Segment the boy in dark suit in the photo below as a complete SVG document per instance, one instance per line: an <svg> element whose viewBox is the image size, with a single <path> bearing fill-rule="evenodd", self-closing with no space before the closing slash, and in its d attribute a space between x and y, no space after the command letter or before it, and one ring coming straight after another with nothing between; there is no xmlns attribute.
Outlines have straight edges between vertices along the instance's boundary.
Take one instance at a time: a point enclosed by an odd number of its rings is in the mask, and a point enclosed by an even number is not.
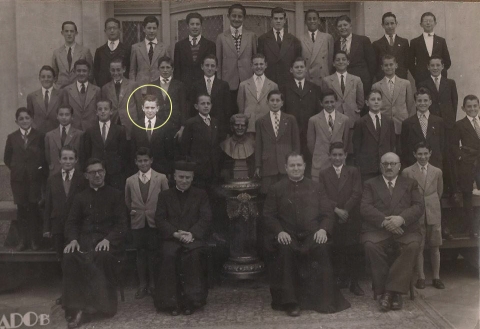
<svg viewBox="0 0 480 329"><path fill-rule="evenodd" d="M420 88L415 94L415 102L417 114L403 121L401 134L402 156L402 164L405 168L410 166L416 162L414 155L415 151L414 148L417 143L422 142L426 142L432 147L432 154L429 162L434 166L441 169L443 168L443 158L445 150L445 128L443 119L429 112L429 108L432 103L430 94L428 89Z"/></svg>
<svg viewBox="0 0 480 329"><path fill-rule="evenodd" d="M335 213L335 225L333 239L337 257L339 281L340 288L346 288L349 284L350 291L356 295L360 296L364 295L364 292L358 283L359 272L361 272L362 250L359 242L361 227L361 221L359 215L359 208L362 192L362 185L360 172L357 168L345 165L345 161L347 154L343 142L335 142L329 146L329 156L332 165L320 172L319 181L323 186L327 196Z"/></svg>
<svg viewBox="0 0 480 329"><path fill-rule="evenodd" d="M125 127L112 123L111 118L113 113L111 100L104 99L97 102L97 109L96 113L98 118L97 124L95 124L86 131L84 135L84 153L86 159L95 158L102 160L105 164L106 173L105 182L111 186L122 191L124 190L125 182L125 170L127 162L127 157L128 153Z"/></svg>
<svg viewBox="0 0 480 329"><path fill-rule="evenodd" d="M107 83L113 79L110 73L110 64L113 59L120 58L126 71L125 76L128 79L130 61L131 49L126 45L120 41L120 31L121 25L119 20L110 17L105 22L105 33L108 39L106 43L100 47L96 49L94 57L94 64L93 71L96 84L101 88Z"/></svg>
<svg viewBox="0 0 480 329"><path fill-rule="evenodd" d="M273 29L260 36L258 40L258 47L257 52L265 55L268 66L265 71L265 75L271 80L279 85L291 79L290 67L295 58L302 56L302 49L301 42L293 35L287 32L284 28L286 21L286 13L284 9L280 7L274 7L271 12L271 17Z"/></svg>
<svg viewBox="0 0 480 329"><path fill-rule="evenodd" d="M267 99L271 112L256 121L256 129L255 164L256 167L255 176L261 179L261 193L266 194L270 186L276 183L286 176L286 172L284 163L286 155L293 151L299 152L300 148L299 130L296 119L293 115L283 113L281 109L284 103L284 96L279 90L273 90L268 94Z"/></svg>
<svg viewBox="0 0 480 329"><path fill-rule="evenodd" d="M430 12L426 12L421 15L420 25L424 31L422 35L416 38L411 40L409 60L410 62L409 69L417 84L428 78L430 74L427 68L429 59L434 56L438 56L443 59L444 67L442 71L442 76L447 77L447 71L451 65L451 61L449 52L446 41L445 39L434 34L434 28L436 25L436 18L434 14Z"/></svg>
<svg viewBox="0 0 480 329"><path fill-rule="evenodd" d="M206 56L210 54L216 54L216 46L214 42L207 39L202 35L202 30L203 18L199 13L195 12L187 15L186 20L188 32L189 34L187 38L179 41L175 44L174 55L174 79L181 81L189 91L193 83L193 82L199 80L203 75L203 71L201 68L201 64Z"/></svg>
<svg viewBox="0 0 480 329"><path fill-rule="evenodd" d="M465 217L469 226L471 237L475 239L479 238L479 221L474 212L472 202L472 197L473 183L475 182L478 190L480 186L480 122L478 113L480 109L479 100L477 96L473 95L468 95L464 98L462 109L466 113L466 117L456 122L454 128L454 136L452 140L452 150L455 155L455 159L458 160L458 168L457 173L458 177L459 188L463 195L463 208L465 213Z"/></svg>
<svg viewBox="0 0 480 329"><path fill-rule="evenodd" d="M45 134L57 126L56 116L58 107L61 103L62 99L62 90L56 90L53 86L56 76L54 69L46 64L40 69L39 78L42 88L27 95L27 108L33 111L34 117L32 126L41 132Z"/></svg>
<svg viewBox="0 0 480 329"><path fill-rule="evenodd" d="M397 23L396 16L391 12L387 12L382 17L382 26L385 31L385 35L381 38L373 42L372 45L376 53L377 65L377 71L376 75L377 81L382 80L385 75L384 71L381 69L382 65L382 58L386 55L391 55L395 57L398 65L395 74L402 79L408 79L408 67L409 63L408 59L409 53L409 44L408 40L397 35L396 32Z"/></svg>
<svg viewBox="0 0 480 329"><path fill-rule="evenodd" d="M367 96L366 103L369 109L369 113L361 118L355 123L352 141L356 165L360 170L362 178L362 182L379 175L380 171L379 165L381 156L388 152L392 152L395 148L396 139L394 125L393 121L386 116L380 113L382 106L382 95L380 91L376 90L372 90Z"/></svg>
<svg viewBox="0 0 480 329"><path fill-rule="evenodd" d="M196 116L196 111L191 111L195 108L195 104L197 100L195 97L200 93L210 95L212 106L210 113L212 116L218 120L219 128L219 140L224 140L229 130L229 122L231 115L235 114L233 106L234 106L228 83L214 76L217 70L218 60L214 55L207 55L204 60L201 66L204 73L204 77L194 83L190 94L192 98L190 102L192 105L190 116Z"/></svg>
<svg viewBox="0 0 480 329"><path fill-rule="evenodd" d="M32 128L32 124L34 115L32 111L22 106L15 112L16 122L20 129L8 135L5 147L4 158L5 165L11 170L10 178L14 201L17 206L17 227L19 239L16 249L22 251L30 247L34 250L39 250L38 240L41 234L41 219L38 204L41 198L41 188L46 176L47 166L45 160L44 135L38 131Z"/></svg>

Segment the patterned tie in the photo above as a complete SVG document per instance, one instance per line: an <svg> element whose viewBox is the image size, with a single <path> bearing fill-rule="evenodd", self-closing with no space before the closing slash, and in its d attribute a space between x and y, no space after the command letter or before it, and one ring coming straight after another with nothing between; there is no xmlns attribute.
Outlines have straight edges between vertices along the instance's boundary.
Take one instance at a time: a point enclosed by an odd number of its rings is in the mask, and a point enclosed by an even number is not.
<svg viewBox="0 0 480 329"><path fill-rule="evenodd" d="M48 113L49 97L49 91L47 90L46 89L45 94L44 101L45 109Z"/></svg>
<svg viewBox="0 0 480 329"><path fill-rule="evenodd" d="M440 86L438 77L435 77L435 85L438 92L440 87Z"/></svg>
<svg viewBox="0 0 480 329"><path fill-rule="evenodd" d="M110 43L110 50L112 53L115 49L115 43L116 42L112 41Z"/></svg>
<svg viewBox="0 0 480 329"><path fill-rule="evenodd" d="M393 188L393 184L390 180L388 183L388 188L391 196L393 195L394 187Z"/></svg>
<svg viewBox="0 0 480 329"><path fill-rule="evenodd" d="M22 135L22 137L24 141L24 146L25 150L27 148L28 140L28 133L29 132L25 131L25 134Z"/></svg>
<svg viewBox="0 0 480 329"><path fill-rule="evenodd" d="M275 112L274 115L274 130L276 138L278 136L279 124L279 116L278 112Z"/></svg>
<svg viewBox="0 0 480 329"><path fill-rule="evenodd" d="M64 186L65 194L68 196L71 184L70 175L70 171L66 169L65 174Z"/></svg>
<svg viewBox="0 0 480 329"><path fill-rule="evenodd" d="M143 173L142 176L142 181L145 185L147 182L147 177L145 173Z"/></svg>
<svg viewBox="0 0 480 329"><path fill-rule="evenodd" d="M72 59L72 51L71 47L69 47L67 57L68 65L69 69L67 70L71 71Z"/></svg>
<svg viewBox="0 0 480 329"><path fill-rule="evenodd" d="M425 167L423 166L422 165L421 170L422 174L426 177L427 173L427 171Z"/></svg>
<svg viewBox="0 0 480 329"><path fill-rule="evenodd" d="M346 41L347 42L346 38L342 38L341 43L341 50L347 53L347 45Z"/></svg>
<svg viewBox="0 0 480 329"><path fill-rule="evenodd" d="M281 48L282 42L281 36L280 35L280 31L278 31L276 32L277 36L277 41L276 39L279 48Z"/></svg>
<svg viewBox="0 0 480 329"><path fill-rule="evenodd" d="M393 47L394 45L394 43L393 36L389 36L389 45Z"/></svg>
<svg viewBox="0 0 480 329"><path fill-rule="evenodd" d="M480 126L479 126L477 121L478 119L478 117L476 117L471 121L473 121L474 127L475 130L478 138L480 139Z"/></svg>
<svg viewBox="0 0 480 329"><path fill-rule="evenodd" d="M207 91L209 95L211 95L211 91L212 87L211 79L209 77L207 80Z"/></svg>
<svg viewBox="0 0 480 329"><path fill-rule="evenodd" d="M195 63L197 60L198 55L199 47L197 47L197 37L193 37L192 40L192 47L191 45L192 51L192 59Z"/></svg>
<svg viewBox="0 0 480 329"><path fill-rule="evenodd" d="M66 128L64 125L62 128L61 143L62 148L64 146L67 134L66 132Z"/></svg>
<svg viewBox="0 0 480 329"><path fill-rule="evenodd" d="M81 94L85 94L86 90L85 85L83 82L81 85L81 92L80 90Z"/></svg>
<svg viewBox="0 0 480 329"><path fill-rule="evenodd" d="M106 128L106 123L103 123L101 134L102 135L102 139L105 145L107 135L106 130L107 126Z"/></svg>
<svg viewBox="0 0 480 329"><path fill-rule="evenodd" d="M426 114L422 114L420 118L420 123L422 131L423 134L426 139L427 131L427 119L425 115Z"/></svg>
<svg viewBox="0 0 480 329"><path fill-rule="evenodd" d="M151 140L152 132L152 127L151 120L148 120L147 131L147 136L149 141Z"/></svg>
<svg viewBox="0 0 480 329"><path fill-rule="evenodd" d="M205 119L204 117L204 121L208 127L209 125L210 127L210 119L211 121L210 117L206 117Z"/></svg>
<svg viewBox="0 0 480 329"><path fill-rule="evenodd" d="M236 28L234 38L236 50L237 50L237 56L240 52L240 48L242 35L238 33L240 32Z"/></svg>
<svg viewBox="0 0 480 329"><path fill-rule="evenodd" d="M394 88L394 84L392 80L390 78L389 82L388 87L389 85L389 90L390 96L393 100Z"/></svg>
<svg viewBox="0 0 480 329"><path fill-rule="evenodd" d="M148 55L150 63L151 65L152 61L154 52L154 48L153 44L154 44L153 42L149 42L150 47L149 50Z"/></svg>
<svg viewBox="0 0 480 329"><path fill-rule="evenodd" d="M312 40L312 42L315 42L315 32L312 32L311 36Z"/></svg>
<svg viewBox="0 0 480 329"><path fill-rule="evenodd" d="M328 123L330 132L332 133L333 131L334 124L331 114L329 114L328 119Z"/></svg>
<svg viewBox="0 0 480 329"><path fill-rule="evenodd" d="M345 92L345 87L344 76L342 73L341 78L341 89L343 96Z"/></svg>

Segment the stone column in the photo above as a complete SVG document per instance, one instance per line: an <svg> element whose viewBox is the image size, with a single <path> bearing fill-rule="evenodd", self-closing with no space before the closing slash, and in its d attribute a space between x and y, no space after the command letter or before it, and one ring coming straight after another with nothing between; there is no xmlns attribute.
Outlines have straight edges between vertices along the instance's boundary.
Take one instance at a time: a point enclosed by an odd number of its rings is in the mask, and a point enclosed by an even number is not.
<svg viewBox="0 0 480 329"><path fill-rule="evenodd" d="M162 1L162 9L161 13L162 25L162 41L167 47L170 46L171 40L171 26L170 5L170 1L166 0L167 1ZM173 51L173 45L172 44L171 51ZM172 53L172 58L173 56L173 52Z"/></svg>
<svg viewBox="0 0 480 329"><path fill-rule="evenodd" d="M299 2L295 2L295 34L297 38L301 38L304 33L304 5L303 1L297 1Z"/></svg>

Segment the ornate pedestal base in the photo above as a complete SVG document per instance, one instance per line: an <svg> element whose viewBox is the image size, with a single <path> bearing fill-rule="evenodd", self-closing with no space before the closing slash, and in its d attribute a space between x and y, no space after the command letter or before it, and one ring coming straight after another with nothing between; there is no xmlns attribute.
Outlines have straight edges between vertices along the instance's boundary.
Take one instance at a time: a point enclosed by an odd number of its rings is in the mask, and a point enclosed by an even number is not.
<svg viewBox="0 0 480 329"><path fill-rule="evenodd" d="M227 199L227 213L230 220L230 235L229 239L230 245L230 255L229 259L223 266L224 273L228 276L237 279L252 279L264 272L265 268L264 263L259 260L256 250L257 244L257 225L256 221L259 215L257 204L257 195L260 184L252 180L231 181L226 184L222 185L222 189Z"/></svg>

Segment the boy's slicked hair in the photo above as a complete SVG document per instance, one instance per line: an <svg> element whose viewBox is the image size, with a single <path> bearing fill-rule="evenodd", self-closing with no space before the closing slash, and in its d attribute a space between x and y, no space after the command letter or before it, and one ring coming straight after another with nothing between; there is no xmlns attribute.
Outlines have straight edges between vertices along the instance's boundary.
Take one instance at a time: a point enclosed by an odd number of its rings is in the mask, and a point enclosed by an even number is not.
<svg viewBox="0 0 480 329"><path fill-rule="evenodd" d="M465 96L463 102L463 107L465 107L467 101L476 101L480 104L479 98L475 95L472 94Z"/></svg>
<svg viewBox="0 0 480 329"><path fill-rule="evenodd" d="M26 113L32 118L34 118L34 111L32 109L24 107L21 107L16 110L15 115L16 120L17 120L21 113Z"/></svg>
<svg viewBox="0 0 480 329"><path fill-rule="evenodd" d="M428 95L428 96L430 100L432 99L430 91L426 88L422 88L424 87L420 88L416 91L414 95L414 99L416 100L419 95Z"/></svg>
<svg viewBox="0 0 480 329"><path fill-rule="evenodd" d="M64 151L70 151L74 152L75 158L78 159L78 153L76 149L70 145L67 144L62 147L61 148L59 151L59 158L61 158L63 150Z"/></svg>
<svg viewBox="0 0 480 329"><path fill-rule="evenodd" d="M245 17L246 15L246 8L241 4L236 3L236 4L231 5L228 9L228 16L230 16L233 10L236 9L240 9Z"/></svg>

